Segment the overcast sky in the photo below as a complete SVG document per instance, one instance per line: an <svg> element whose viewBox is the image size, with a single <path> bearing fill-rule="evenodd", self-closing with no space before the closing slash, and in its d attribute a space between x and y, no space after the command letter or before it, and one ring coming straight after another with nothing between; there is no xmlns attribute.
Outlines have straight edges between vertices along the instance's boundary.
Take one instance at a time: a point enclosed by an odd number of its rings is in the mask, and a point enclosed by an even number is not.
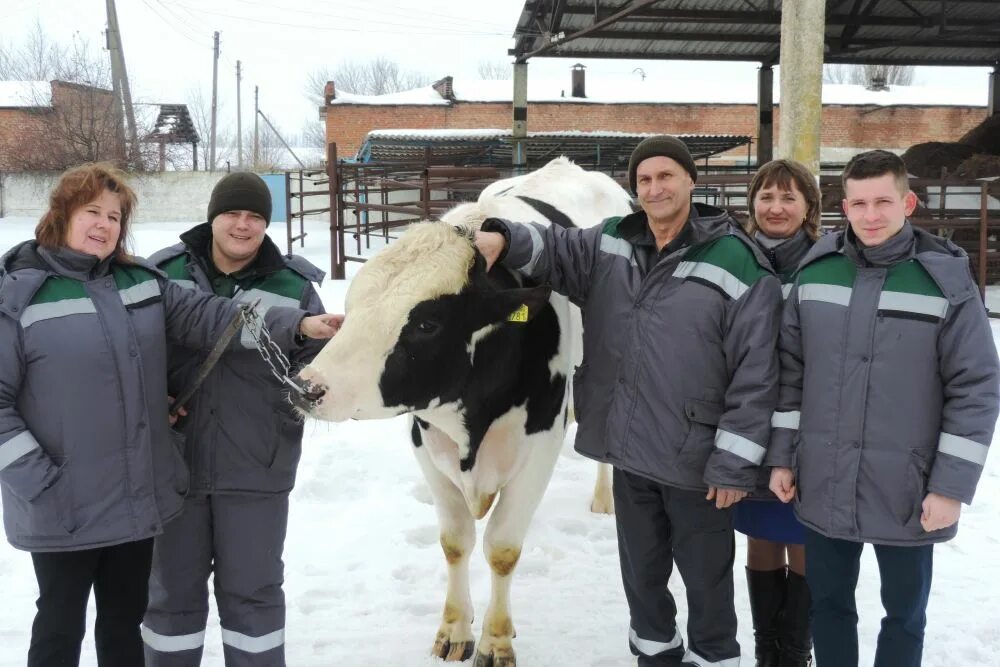
<svg viewBox="0 0 1000 667"><path fill-rule="evenodd" d="M435 79L448 75L476 78L479 62L510 61L506 51L513 45L511 35L525 0L333 0L325 3L314 0L116 0L133 97L136 102L188 103L191 89L201 87L206 100L211 94L213 30L221 32L220 87L220 122L235 126L236 60L241 61L244 73L243 98L243 123L252 122L254 84L260 87L260 107L285 133L296 134L319 115L304 93L308 73L320 66L332 68L344 60L366 61L381 55ZM37 19L52 38L68 43L75 37L102 49L106 22L105 0L2 0L0 42L17 45ZM666 85L681 80L713 86L755 75L757 63L694 63L585 60L590 76L639 77L633 70L642 66L649 85ZM985 101L987 68L920 68L917 84L982 86ZM528 77L569 77L572 60L553 58L531 60Z"/></svg>

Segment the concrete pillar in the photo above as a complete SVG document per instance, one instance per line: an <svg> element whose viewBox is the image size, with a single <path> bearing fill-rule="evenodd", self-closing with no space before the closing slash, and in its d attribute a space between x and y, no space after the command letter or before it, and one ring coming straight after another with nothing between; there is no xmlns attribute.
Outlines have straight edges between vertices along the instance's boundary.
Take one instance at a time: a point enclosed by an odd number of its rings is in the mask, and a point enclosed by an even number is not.
<svg viewBox="0 0 1000 667"><path fill-rule="evenodd" d="M989 89L988 116L1000 115L1000 65L994 67L993 71L989 76Z"/></svg>
<svg viewBox="0 0 1000 667"><path fill-rule="evenodd" d="M515 171L523 170L527 162L527 142L528 122L527 87L528 63L514 63L513 70L513 91L512 160Z"/></svg>
<svg viewBox="0 0 1000 667"><path fill-rule="evenodd" d="M774 130L773 113L774 109L773 98L773 68L769 65L762 65L758 71L758 112L757 135L758 139L757 148L757 165L759 166L773 159L773 142Z"/></svg>
<svg viewBox="0 0 1000 667"><path fill-rule="evenodd" d="M793 159L803 163L814 175L819 172L822 101L822 77L826 0L797 0L782 4L782 15L780 57L780 118L779 157Z"/></svg>

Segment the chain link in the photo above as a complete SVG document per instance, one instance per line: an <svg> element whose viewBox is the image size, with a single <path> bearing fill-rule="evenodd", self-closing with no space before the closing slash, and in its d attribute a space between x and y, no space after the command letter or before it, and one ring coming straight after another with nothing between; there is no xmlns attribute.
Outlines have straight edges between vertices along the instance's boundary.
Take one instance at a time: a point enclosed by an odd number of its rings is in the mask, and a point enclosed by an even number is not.
<svg viewBox="0 0 1000 667"><path fill-rule="evenodd" d="M256 343L257 350L269 367L272 374L281 384L285 385L299 393L304 393L304 389L288 376L292 365L280 348L272 339L263 319L257 311L253 304L248 304L241 309L244 326Z"/></svg>

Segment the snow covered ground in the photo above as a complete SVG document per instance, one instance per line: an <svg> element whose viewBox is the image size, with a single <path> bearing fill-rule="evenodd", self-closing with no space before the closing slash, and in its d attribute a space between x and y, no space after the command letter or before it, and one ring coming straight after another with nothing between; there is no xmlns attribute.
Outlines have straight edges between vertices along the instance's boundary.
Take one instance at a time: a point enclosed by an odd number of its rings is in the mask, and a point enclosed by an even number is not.
<svg viewBox="0 0 1000 667"><path fill-rule="evenodd" d="M446 574L431 499L409 449L405 419L337 424L308 422L298 482L292 495L290 524L286 546L287 663L297 667L417 667L443 664L428 655L439 622ZM576 665L591 667L624 667L635 664L626 647L628 617L619 577L614 518L590 515L587 506L596 468L571 450L572 432L529 534L512 588L512 610L518 634L514 644L522 665L529 667ZM974 506L964 509L959 538L936 548L935 582L930 606L924 665L931 667L1000 665L1000 452L995 451L988 461ZM0 667L24 665L37 591L29 556L1 542L0 553ZM876 564L870 548L864 554L859 592L862 663L871 664L881 612ZM174 241L188 223L138 225L135 251L144 256ZM742 568L746 541L737 535L736 598L743 652L752 656L752 634ZM489 595L488 569L478 552L472 560L472 593L477 612L476 635ZM326 224L312 223L304 254L320 267L328 268L329 246ZM34 220L0 218L0 251L33 234ZM218 622L210 620L204 666L223 665ZM329 280L321 291L329 311L341 310L347 282ZM81 664L97 665L89 629ZM275 222L269 231L283 248L284 225ZM684 625L685 603L679 595L680 623ZM676 575L671 588L680 594L683 584ZM1000 322L994 322L994 338L1000 340Z"/></svg>

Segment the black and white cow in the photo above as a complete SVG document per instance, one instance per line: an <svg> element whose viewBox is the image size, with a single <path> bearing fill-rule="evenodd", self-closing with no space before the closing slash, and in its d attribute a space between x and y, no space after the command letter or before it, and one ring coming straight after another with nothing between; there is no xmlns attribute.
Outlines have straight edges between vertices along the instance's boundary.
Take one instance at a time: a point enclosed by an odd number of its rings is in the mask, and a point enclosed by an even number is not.
<svg viewBox="0 0 1000 667"><path fill-rule="evenodd" d="M441 544L448 564L448 586L442 620L432 652L447 661L467 660L474 652L468 559L476 541L475 521L493 509L484 534L485 553L492 572L492 592L476 654L476 666L512 667L515 663L509 602L510 580L530 521L546 488L563 441L568 417L568 379L582 348L579 311L547 288L523 284L522 278L500 267L486 273L484 259L474 248L470 235L488 216L585 227L630 211L629 195L606 175L585 171L562 157L536 171L490 185L475 204L465 204L443 215L443 223L420 223L361 267L347 292L345 325L297 379L309 392L297 401L302 411L316 418L334 421L382 418L412 413L412 445L431 491L439 519ZM610 475L602 468L595 495L594 509L611 511Z"/></svg>

